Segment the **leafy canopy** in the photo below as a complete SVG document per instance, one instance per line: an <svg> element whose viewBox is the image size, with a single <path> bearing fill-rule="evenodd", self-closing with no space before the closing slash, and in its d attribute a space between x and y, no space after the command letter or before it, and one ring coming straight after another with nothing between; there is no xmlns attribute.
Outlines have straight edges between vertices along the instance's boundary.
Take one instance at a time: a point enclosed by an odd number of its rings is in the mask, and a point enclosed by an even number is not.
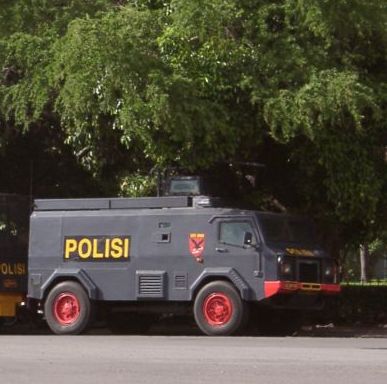
<svg viewBox="0 0 387 384"><path fill-rule="evenodd" d="M275 146L282 154L265 165L270 170L273 161L282 161L279 178L270 173L261 186L267 192L281 197L284 204L343 222L368 231L383 220L379 212L385 212L383 197L386 187L386 170L380 153L386 142L386 5L384 0L217 0L210 1L194 0L68 1L7 1L0 3L0 60L3 72L0 88L0 111L4 126L26 131L49 117L54 129L60 130L77 155L79 161L101 179L113 172L119 177L108 179L119 185L121 176L137 175L146 172L155 165L179 165L194 171L221 162L255 161L266 162ZM0 132L4 144L7 136Z"/></svg>

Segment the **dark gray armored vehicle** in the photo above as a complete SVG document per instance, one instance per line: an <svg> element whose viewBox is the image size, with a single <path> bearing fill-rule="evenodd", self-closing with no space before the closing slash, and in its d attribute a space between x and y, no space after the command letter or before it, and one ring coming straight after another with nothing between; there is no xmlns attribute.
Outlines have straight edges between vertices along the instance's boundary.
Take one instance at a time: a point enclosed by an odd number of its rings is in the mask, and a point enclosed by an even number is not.
<svg viewBox="0 0 387 384"><path fill-rule="evenodd" d="M124 304L134 313L169 312L182 306L192 309L197 324L204 333L210 335L227 335L235 333L245 322L249 306L259 303L285 308L321 306L326 297L340 292L334 261L319 247L309 223L296 217L252 211L209 207L208 197L170 196L157 198L37 200L31 217L28 268L28 300L43 306L46 321L53 332L59 334L77 334L86 329L96 308Z"/></svg>

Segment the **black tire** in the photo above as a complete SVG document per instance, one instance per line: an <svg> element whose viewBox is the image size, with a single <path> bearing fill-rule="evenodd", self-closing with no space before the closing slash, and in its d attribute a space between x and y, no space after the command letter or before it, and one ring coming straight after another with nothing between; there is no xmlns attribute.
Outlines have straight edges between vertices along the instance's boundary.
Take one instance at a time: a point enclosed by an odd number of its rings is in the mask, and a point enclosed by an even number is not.
<svg viewBox="0 0 387 384"><path fill-rule="evenodd" d="M203 333L212 336L223 336L235 334L243 324L245 317L245 306L238 292L233 285L225 281L214 281L204 286L197 295L194 304L194 314L195 320L198 326Z"/></svg>
<svg viewBox="0 0 387 384"><path fill-rule="evenodd" d="M90 322L92 309L88 295L80 284L74 281L65 281L56 285L49 293L45 301L44 310L46 321L52 332L59 335L72 335L79 334L84 331Z"/></svg>

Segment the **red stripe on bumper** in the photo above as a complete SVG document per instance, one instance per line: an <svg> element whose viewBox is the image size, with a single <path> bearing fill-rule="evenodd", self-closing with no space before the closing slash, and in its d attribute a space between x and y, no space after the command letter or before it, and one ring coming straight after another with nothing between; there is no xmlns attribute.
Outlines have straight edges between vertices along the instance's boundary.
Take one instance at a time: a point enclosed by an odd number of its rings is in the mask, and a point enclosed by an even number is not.
<svg viewBox="0 0 387 384"><path fill-rule="evenodd" d="M331 294L337 294L341 292L341 286L338 284L323 284L321 285L321 289L324 293Z"/></svg>
<svg viewBox="0 0 387 384"><path fill-rule="evenodd" d="M292 293L299 291L303 291L320 293L325 294L337 294L340 292L341 288L339 284L327 284L307 283L287 281L265 281L265 286L264 286L266 298L273 296L277 294L283 293L287 294Z"/></svg>

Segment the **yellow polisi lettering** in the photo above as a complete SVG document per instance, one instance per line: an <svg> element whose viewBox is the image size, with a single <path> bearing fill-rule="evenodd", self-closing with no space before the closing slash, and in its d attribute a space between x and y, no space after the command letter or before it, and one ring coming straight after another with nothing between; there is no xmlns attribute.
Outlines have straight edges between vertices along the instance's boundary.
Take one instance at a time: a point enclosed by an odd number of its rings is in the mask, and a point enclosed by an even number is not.
<svg viewBox="0 0 387 384"><path fill-rule="evenodd" d="M104 253L105 258L109 258L110 252L110 241L111 241L110 239L106 239L105 248L105 255Z"/></svg>
<svg viewBox="0 0 387 384"><path fill-rule="evenodd" d="M21 276L26 275L26 265L23 263L15 263L3 262L1 263L0 264L0 274L6 276Z"/></svg>
<svg viewBox="0 0 387 384"><path fill-rule="evenodd" d="M98 239L93 239L93 258L97 259L102 258L104 257L104 253L100 252L99 253L98 246Z"/></svg>
<svg viewBox="0 0 387 384"><path fill-rule="evenodd" d="M314 256L314 255L313 251L305 249L290 248L286 248L286 251L288 255L295 256Z"/></svg>
<svg viewBox="0 0 387 384"><path fill-rule="evenodd" d="M78 251L79 257L83 258L81 259L86 259L90 257L91 255L93 250L91 241L89 239L85 238L81 240L80 239L78 246Z"/></svg>
<svg viewBox="0 0 387 384"><path fill-rule="evenodd" d="M65 261L118 261L128 259L130 256L130 237L128 236L123 237L119 236L103 236L87 237L75 236L73 237L65 237L64 242L64 248L63 257Z"/></svg>
<svg viewBox="0 0 387 384"><path fill-rule="evenodd" d="M114 238L111 242L111 257L115 258L119 258L123 256L122 239L118 238Z"/></svg>
<svg viewBox="0 0 387 384"><path fill-rule="evenodd" d="M129 256L129 239L127 238L125 239L124 240L124 258L128 258Z"/></svg>
<svg viewBox="0 0 387 384"><path fill-rule="evenodd" d="M65 252L64 257L65 259L69 259L70 258L70 254L76 251L77 249L77 241L74 239L66 239L65 242Z"/></svg>

